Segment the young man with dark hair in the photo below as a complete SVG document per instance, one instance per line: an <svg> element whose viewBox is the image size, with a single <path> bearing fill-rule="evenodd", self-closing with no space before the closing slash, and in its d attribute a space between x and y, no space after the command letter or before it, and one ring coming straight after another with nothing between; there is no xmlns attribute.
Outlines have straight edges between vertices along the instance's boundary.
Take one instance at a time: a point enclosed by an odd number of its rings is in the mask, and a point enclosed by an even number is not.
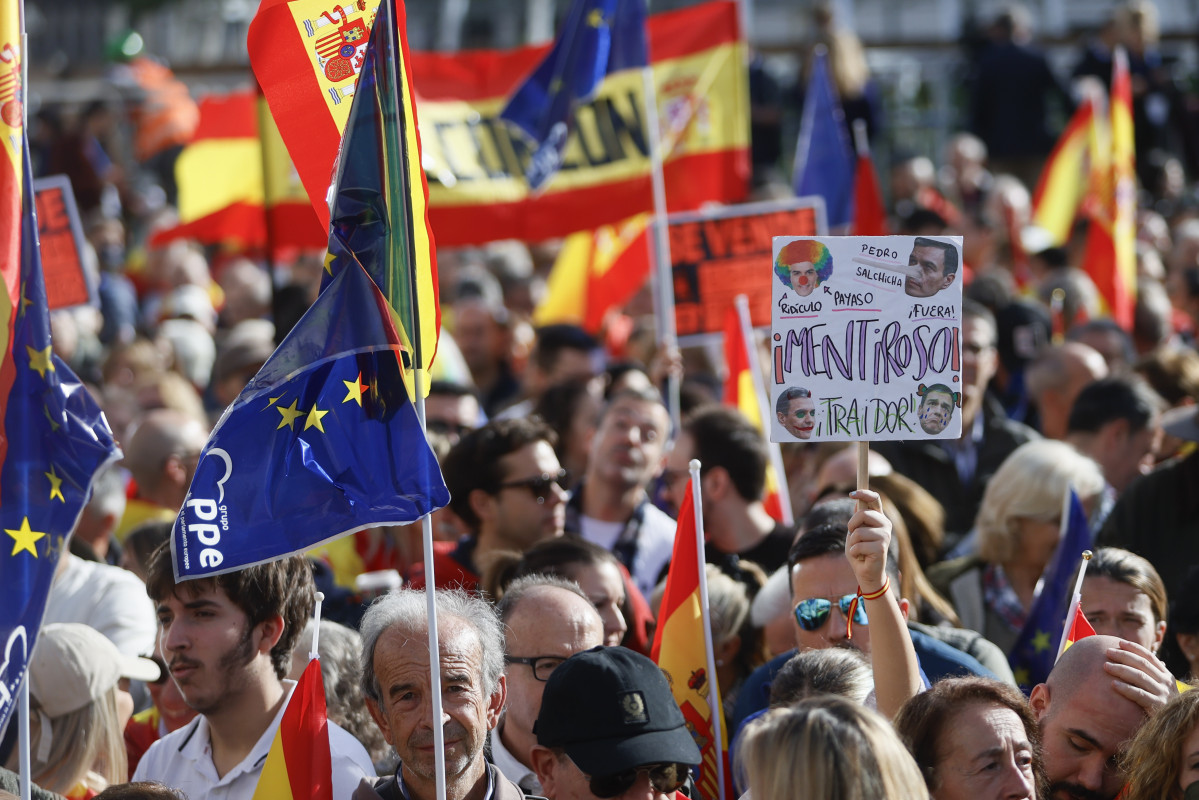
<svg viewBox="0 0 1199 800"><path fill-rule="evenodd" d="M666 461L665 479L667 496L676 508L681 507L687 487L688 465L692 458L700 459L704 526L710 540L706 547L706 559L735 577L735 563L742 559L756 563L768 574L785 564L795 529L775 522L763 504L769 451L760 431L738 410L722 406L710 406L702 409L687 419Z"/></svg>
<svg viewBox="0 0 1199 800"><path fill-rule="evenodd" d="M185 701L199 713L193 722L155 742L141 759L132 780L154 780L182 791L189 797L248 799L252 798L266 757L295 683L284 679L290 665L292 651L315 605L311 569L302 555L219 575L175 584L170 549L164 545L150 560L147 590L156 607L161 633L161 654ZM362 777L374 771L365 747L333 722L328 723L334 797L348 797Z"/></svg>
<svg viewBox="0 0 1199 800"><path fill-rule="evenodd" d="M434 574L437 587L459 586L471 590L477 589L482 571L495 553L502 551L522 552L538 542L562 535L566 515L567 477L555 454L556 434L538 419L519 418L496 420L463 436L442 461L442 472L451 495L450 507L472 531L457 542L434 543ZM424 562L416 565L409 576L411 587L422 588L425 583Z"/></svg>
<svg viewBox="0 0 1199 800"><path fill-rule="evenodd" d="M1083 388L1076 398L1068 419L1066 441L1082 453L1096 460L1100 465L1111 490L1112 502L1137 477L1148 473L1154 462L1154 456L1162 437L1161 416L1165 403L1144 381L1133 376L1117 375L1095 381Z"/></svg>

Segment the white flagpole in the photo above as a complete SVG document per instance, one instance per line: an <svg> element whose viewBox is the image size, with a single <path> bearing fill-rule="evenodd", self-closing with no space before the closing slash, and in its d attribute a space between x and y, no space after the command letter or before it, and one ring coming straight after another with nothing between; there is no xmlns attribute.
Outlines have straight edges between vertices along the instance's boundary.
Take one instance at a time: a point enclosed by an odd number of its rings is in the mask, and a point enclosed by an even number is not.
<svg viewBox="0 0 1199 800"><path fill-rule="evenodd" d="M702 463L697 459L692 459L689 463L695 523L702 624L708 679L708 697L715 750L719 800L725 800L725 792L723 732L721 728L722 708L718 684L710 619L709 599L704 556L704 537L700 472Z"/></svg>
<svg viewBox="0 0 1199 800"><path fill-rule="evenodd" d="M31 800L30 725L30 697L28 664L30 659L27 651L25 661L27 666L26 673L22 680L18 696L19 774L19 787L22 800ZM50 731L42 731L40 736L44 737L49 735Z"/></svg>
<svg viewBox="0 0 1199 800"><path fill-rule="evenodd" d="M1060 640L1059 645L1055 659L1055 663L1060 659L1065 649L1066 642L1079 612L1081 600L1081 588L1089 562L1093 556L1092 551L1086 549L1081 556L1081 561L1072 596L1070 608Z"/></svg>
<svg viewBox="0 0 1199 800"><path fill-rule="evenodd" d="M315 597L315 603L313 619L313 633L309 653L309 660L319 659L319 627L323 602L325 597L323 592L316 592Z"/></svg>
<svg viewBox="0 0 1199 800"><path fill-rule="evenodd" d="M770 464L779 483L779 496L784 525L790 526L794 524L793 512L779 444L769 441L769 405L760 369L760 360L757 353L756 339L751 321L747 295L741 294L735 298L735 304L747 353L755 401L758 405L763 437L766 441Z"/></svg>
<svg viewBox="0 0 1199 800"><path fill-rule="evenodd" d="M645 100L647 136L651 163L651 179L654 208L653 216L652 257L655 290L652 294L654 300L657 328L658 344L672 349L677 347L677 332L674 313L675 303L673 286L672 263L667 226L667 213L663 161L659 137L660 129L652 62L641 69ZM668 406L674 430L678 430L681 416L680 388L678 379L668 374Z"/></svg>
<svg viewBox="0 0 1199 800"><path fill-rule="evenodd" d="M432 702L436 800L446 800L446 777L442 702L440 672L439 645L431 515L427 514L421 519L428 628L428 644L432 692L431 697ZM412 358L414 383L415 409L422 432L426 432L426 415L424 393L426 374L422 351L419 294L415 272L417 263L413 232L408 232L407 241L410 268L408 272L412 311L410 336L413 348ZM401 54L393 0L383 0L382 5L387 13L386 22L394 68L391 75L396 107L400 117L404 107L402 93L407 90L406 77L400 67ZM417 153L408 153L406 132L401 128L399 139L399 161L404 175L409 174L409 159L418 157ZM412 124L411 120L400 119L400 126ZM413 226L423 224L422 220L412 219Z"/></svg>

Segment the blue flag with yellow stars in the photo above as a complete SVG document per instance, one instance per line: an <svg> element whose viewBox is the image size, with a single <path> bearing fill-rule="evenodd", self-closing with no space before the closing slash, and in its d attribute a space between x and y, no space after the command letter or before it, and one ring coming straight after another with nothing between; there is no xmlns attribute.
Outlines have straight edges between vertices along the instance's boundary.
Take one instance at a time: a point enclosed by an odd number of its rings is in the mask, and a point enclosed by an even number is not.
<svg viewBox="0 0 1199 800"><path fill-rule="evenodd" d="M0 356L0 414L4 425L0 443L0 725L1 731L7 722L43 617L49 589L63 548L87 500L95 472L121 454L98 405L71 370L51 349L49 315L38 242L28 153L19 130L0 147L0 205L15 213L0 221L0 248L19 250L19 257L0 263L4 278L0 300L1 336L5 346ZM14 121L4 114L5 126Z"/></svg>
<svg viewBox="0 0 1199 800"><path fill-rule="evenodd" d="M285 557L362 528L410 523L448 503L448 492L409 398L401 370L401 348L393 311L359 262L354 261L337 274L216 425L203 450L183 506L172 531L175 580L214 575Z"/></svg>
<svg viewBox="0 0 1199 800"><path fill-rule="evenodd" d="M525 172L529 186L535 190L550 180L561 165L576 106L592 98L605 77L614 72L645 66L649 62L645 18L645 0L574 0L560 33L546 57L516 90L500 115L524 131L536 144Z"/></svg>
<svg viewBox="0 0 1199 800"><path fill-rule="evenodd" d="M1017 684L1027 696L1037 684L1046 680L1054 664L1071 602L1075 577L1084 551L1092 548L1092 539L1085 512L1076 494L1071 489L1069 497L1069 506L1058 546L1042 578L1041 590L1034 600L1025 624L1008 656Z"/></svg>

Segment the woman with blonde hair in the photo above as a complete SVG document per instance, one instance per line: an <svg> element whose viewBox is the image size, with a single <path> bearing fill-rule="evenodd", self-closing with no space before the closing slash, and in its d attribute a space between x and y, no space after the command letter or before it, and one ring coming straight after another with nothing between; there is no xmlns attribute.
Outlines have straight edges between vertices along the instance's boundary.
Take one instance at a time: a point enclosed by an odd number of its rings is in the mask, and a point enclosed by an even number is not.
<svg viewBox="0 0 1199 800"><path fill-rule="evenodd" d="M1073 489L1085 506L1097 498L1106 486L1100 465L1063 442L1041 439L1021 445L1001 465L988 484L976 519L978 553L932 566L927 574L934 587L952 602L964 627L978 631L1008 653L1024 624L1038 584L1059 543L1063 503L1069 489Z"/></svg>
<svg viewBox="0 0 1199 800"><path fill-rule="evenodd" d="M71 800L87 800L111 784L125 783L128 776L123 729L133 712L133 699L121 686L122 677L153 681L161 675L158 666L148 659L124 657L106 637L84 624L48 624L40 630L29 667L31 702L30 738L32 781ZM17 754L14 750L7 766L16 770Z"/></svg>
<svg viewBox="0 0 1199 800"><path fill-rule="evenodd" d="M1177 695L1143 725L1136 734L1124 755L1123 762L1129 780L1121 800L1181 800L1190 794L1187 790L1199 783L1199 689Z"/></svg>
<svg viewBox="0 0 1199 800"><path fill-rule="evenodd" d="M878 798L929 798L928 792L918 766L888 723L879 714L845 698L830 695L811 698L788 708L775 708L747 727L738 750L753 800L792 800L798 796L809 800L874 800Z"/></svg>

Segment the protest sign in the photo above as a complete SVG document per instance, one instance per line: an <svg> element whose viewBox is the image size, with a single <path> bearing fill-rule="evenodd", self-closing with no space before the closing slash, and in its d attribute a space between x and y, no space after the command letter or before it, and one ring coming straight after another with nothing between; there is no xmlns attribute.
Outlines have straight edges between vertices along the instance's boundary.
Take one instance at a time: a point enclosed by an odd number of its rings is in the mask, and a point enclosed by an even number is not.
<svg viewBox="0 0 1199 800"><path fill-rule="evenodd" d="M64 175L56 175L34 181L38 228L48 305L51 310L86 304L93 298L94 290L83 260L84 235L69 178Z"/></svg>
<svg viewBox="0 0 1199 800"><path fill-rule="evenodd" d="M817 196L724 207L710 213L687 213L671 215L668 220L677 334L680 338L722 332L727 311L737 294L745 294L749 297L751 322L754 327L767 327L771 321L771 277L760 267L771 254L772 238L781 231L793 236L811 236L827 233L823 200ZM693 344L695 340L682 339L682 344Z"/></svg>
<svg viewBox="0 0 1199 800"><path fill-rule="evenodd" d="M961 435L960 325L962 300L961 237L776 237L771 265L772 299L771 440L776 442L956 439Z"/></svg>

